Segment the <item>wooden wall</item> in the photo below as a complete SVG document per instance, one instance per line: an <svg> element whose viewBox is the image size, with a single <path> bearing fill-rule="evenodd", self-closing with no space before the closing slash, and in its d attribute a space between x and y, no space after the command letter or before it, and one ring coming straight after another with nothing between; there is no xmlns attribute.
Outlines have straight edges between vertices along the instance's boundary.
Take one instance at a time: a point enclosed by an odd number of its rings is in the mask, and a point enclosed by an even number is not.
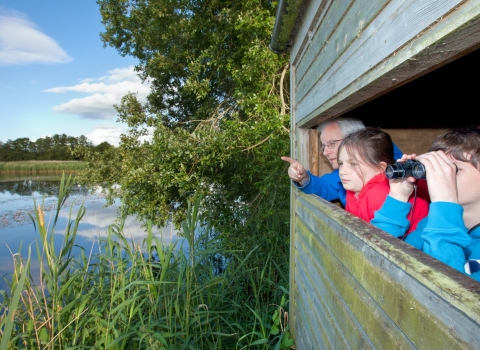
<svg viewBox="0 0 480 350"><path fill-rule="evenodd" d="M309 3L304 20L295 36L295 41L291 53L293 84L295 95L292 106L295 110L295 124L299 127L312 127L323 120L346 113L370 100L374 99L454 60L480 47L480 2L476 0L465 1L457 0L337 0L317 0Z"/></svg>
<svg viewBox="0 0 480 350"><path fill-rule="evenodd" d="M319 152L320 143L315 126L326 119L344 116L359 118L368 126L375 126L388 131L403 153L425 153L434 137L450 127L477 121L478 80L472 72L480 61L475 54L480 46L480 0L311 0L294 35L294 42L291 52L291 99L292 155L314 173L322 174L331 170ZM480 284L393 237L350 215L340 208L312 195L305 195L292 187L291 218L290 324L293 330L297 349L480 349ZM473 57L469 67L462 63L448 75L440 70L464 57ZM422 79L437 71L436 80Z"/></svg>
<svg viewBox="0 0 480 350"><path fill-rule="evenodd" d="M296 202L294 212L295 217L291 267L293 279L290 292L290 319L295 333L296 349L446 349L480 349L480 284L397 239L367 224L334 205L312 195L305 195L295 190Z"/></svg>

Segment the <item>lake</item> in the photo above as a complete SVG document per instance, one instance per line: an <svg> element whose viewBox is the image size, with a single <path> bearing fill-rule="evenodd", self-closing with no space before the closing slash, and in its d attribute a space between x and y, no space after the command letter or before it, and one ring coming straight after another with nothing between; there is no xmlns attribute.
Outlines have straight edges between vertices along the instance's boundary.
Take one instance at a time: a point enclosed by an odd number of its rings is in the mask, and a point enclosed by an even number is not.
<svg viewBox="0 0 480 350"><path fill-rule="evenodd" d="M59 177L25 177L21 179L9 179L4 176L0 178L0 276L9 276L13 271L13 254L19 253L26 259L28 255L28 246L31 246L32 252L31 270L34 281L38 281L39 269L35 244L39 237L28 214L35 216L33 198L35 198L38 204L44 203L45 209L45 225L47 226L54 218L58 197L57 197L60 181ZM92 194L86 189L75 184L71 193L60 213L55 230L54 238L56 248L61 246L70 211L72 208L72 218L75 218L80 205L84 203L86 212L80 224L75 242L88 252L98 248L98 239L107 235L108 226L115 222L120 202L116 202L113 206L104 207L105 199L99 190ZM124 232L125 236L132 239L137 243L141 243L147 235L141 224L133 217L126 217ZM164 243L176 242L179 238L172 226L168 224L166 228L154 230L154 235L160 237ZM1 279L0 284L0 289L7 289L7 284Z"/></svg>

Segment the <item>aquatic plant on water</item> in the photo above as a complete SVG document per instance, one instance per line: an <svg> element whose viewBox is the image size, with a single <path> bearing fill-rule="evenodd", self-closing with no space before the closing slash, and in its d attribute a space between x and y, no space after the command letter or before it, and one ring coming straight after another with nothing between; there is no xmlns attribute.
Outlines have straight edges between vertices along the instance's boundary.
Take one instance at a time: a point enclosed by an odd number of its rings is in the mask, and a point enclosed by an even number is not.
<svg viewBox="0 0 480 350"><path fill-rule="evenodd" d="M0 307L0 349L271 349L294 348L290 335L286 310L288 290L274 283L271 276L281 273L279 265L267 257L265 264L257 268L248 267L248 259L255 254L255 250L244 256L233 251L219 251L216 239L210 239L208 226L202 230L198 230L200 223L198 216L201 199L197 197L189 204L187 218L181 227L189 249L184 249L175 243L165 244L153 234L151 224L146 225L147 238L140 244L128 240L123 233L123 219L109 226L107 237L100 240L98 253L83 249L74 257L72 250L79 225L86 210L81 206L74 218L72 206L61 249L55 249L53 238L60 209L67 199L71 186L71 179L63 176L55 215L49 221L44 217L43 204L34 203L36 210L32 219L40 240L35 246L40 266L40 283L35 284L30 273L30 255L25 259L18 254L13 255L15 267L10 278L3 277L9 284L9 291L0 291L3 301ZM219 255L231 256L225 269L219 273L214 262ZM282 299L279 305L274 305L273 301ZM273 302L265 302L269 297Z"/></svg>

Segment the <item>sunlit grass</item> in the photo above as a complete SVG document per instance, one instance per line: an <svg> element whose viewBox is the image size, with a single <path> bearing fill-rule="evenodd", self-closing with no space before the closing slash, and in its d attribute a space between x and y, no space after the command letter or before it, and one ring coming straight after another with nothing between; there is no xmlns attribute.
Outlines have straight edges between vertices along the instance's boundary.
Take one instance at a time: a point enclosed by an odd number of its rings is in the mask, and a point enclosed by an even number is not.
<svg viewBox="0 0 480 350"><path fill-rule="evenodd" d="M71 211L62 246L54 249L53 236L59 211L68 196L71 183L62 177L57 211L49 226L46 222L41 204L37 206L33 220L39 239L36 249L41 266L40 284L34 285L29 271L30 257L26 260L16 253L14 257L15 268L11 278L7 280L9 291L1 291L4 301L0 306L0 349L245 349L286 349L292 347L285 309L288 291L276 282L274 276L284 275L281 269L268 255L260 266L252 266L249 261L257 255L256 249L246 255L233 251L218 251L218 241L211 238L211 230L207 227L199 227L200 198L189 204L187 218L181 228L188 246L180 247L174 243L166 244L152 234L152 228L147 224L147 237L141 245L128 240L123 233L123 221L109 226L107 238L101 240L97 252L82 251L76 257L72 255L77 230L85 211L83 205L73 219ZM218 272L218 255L228 256L228 264ZM281 281L286 284L288 279L285 275Z"/></svg>
<svg viewBox="0 0 480 350"><path fill-rule="evenodd" d="M36 175L49 174L76 173L86 169L87 162L79 161L17 161L15 162L0 162L0 173L6 174L10 173L15 174L27 174Z"/></svg>

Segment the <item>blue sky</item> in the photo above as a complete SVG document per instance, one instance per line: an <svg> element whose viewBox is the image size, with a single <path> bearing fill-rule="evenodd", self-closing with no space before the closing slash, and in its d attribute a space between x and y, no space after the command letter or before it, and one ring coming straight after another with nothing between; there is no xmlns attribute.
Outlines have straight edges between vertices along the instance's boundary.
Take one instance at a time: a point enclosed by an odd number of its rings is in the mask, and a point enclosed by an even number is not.
<svg viewBox="0 0 480 350"><path fill-rule="evenodd" d="M56 134L63 134L76 137L85 134L95 145L105 140L117 146L120 134L126 130L125 125L118 123L113 104L118 104L122 96L129 91L138 93L141 100L144 100L149 91L148 83L143 84L133 71L133 66L139 62L131 57L121 57L114 48L104 47L99 35L104 29L96 0L0 0L0 141L13 140L22 137L27 137L31 140Z"/></svg>

